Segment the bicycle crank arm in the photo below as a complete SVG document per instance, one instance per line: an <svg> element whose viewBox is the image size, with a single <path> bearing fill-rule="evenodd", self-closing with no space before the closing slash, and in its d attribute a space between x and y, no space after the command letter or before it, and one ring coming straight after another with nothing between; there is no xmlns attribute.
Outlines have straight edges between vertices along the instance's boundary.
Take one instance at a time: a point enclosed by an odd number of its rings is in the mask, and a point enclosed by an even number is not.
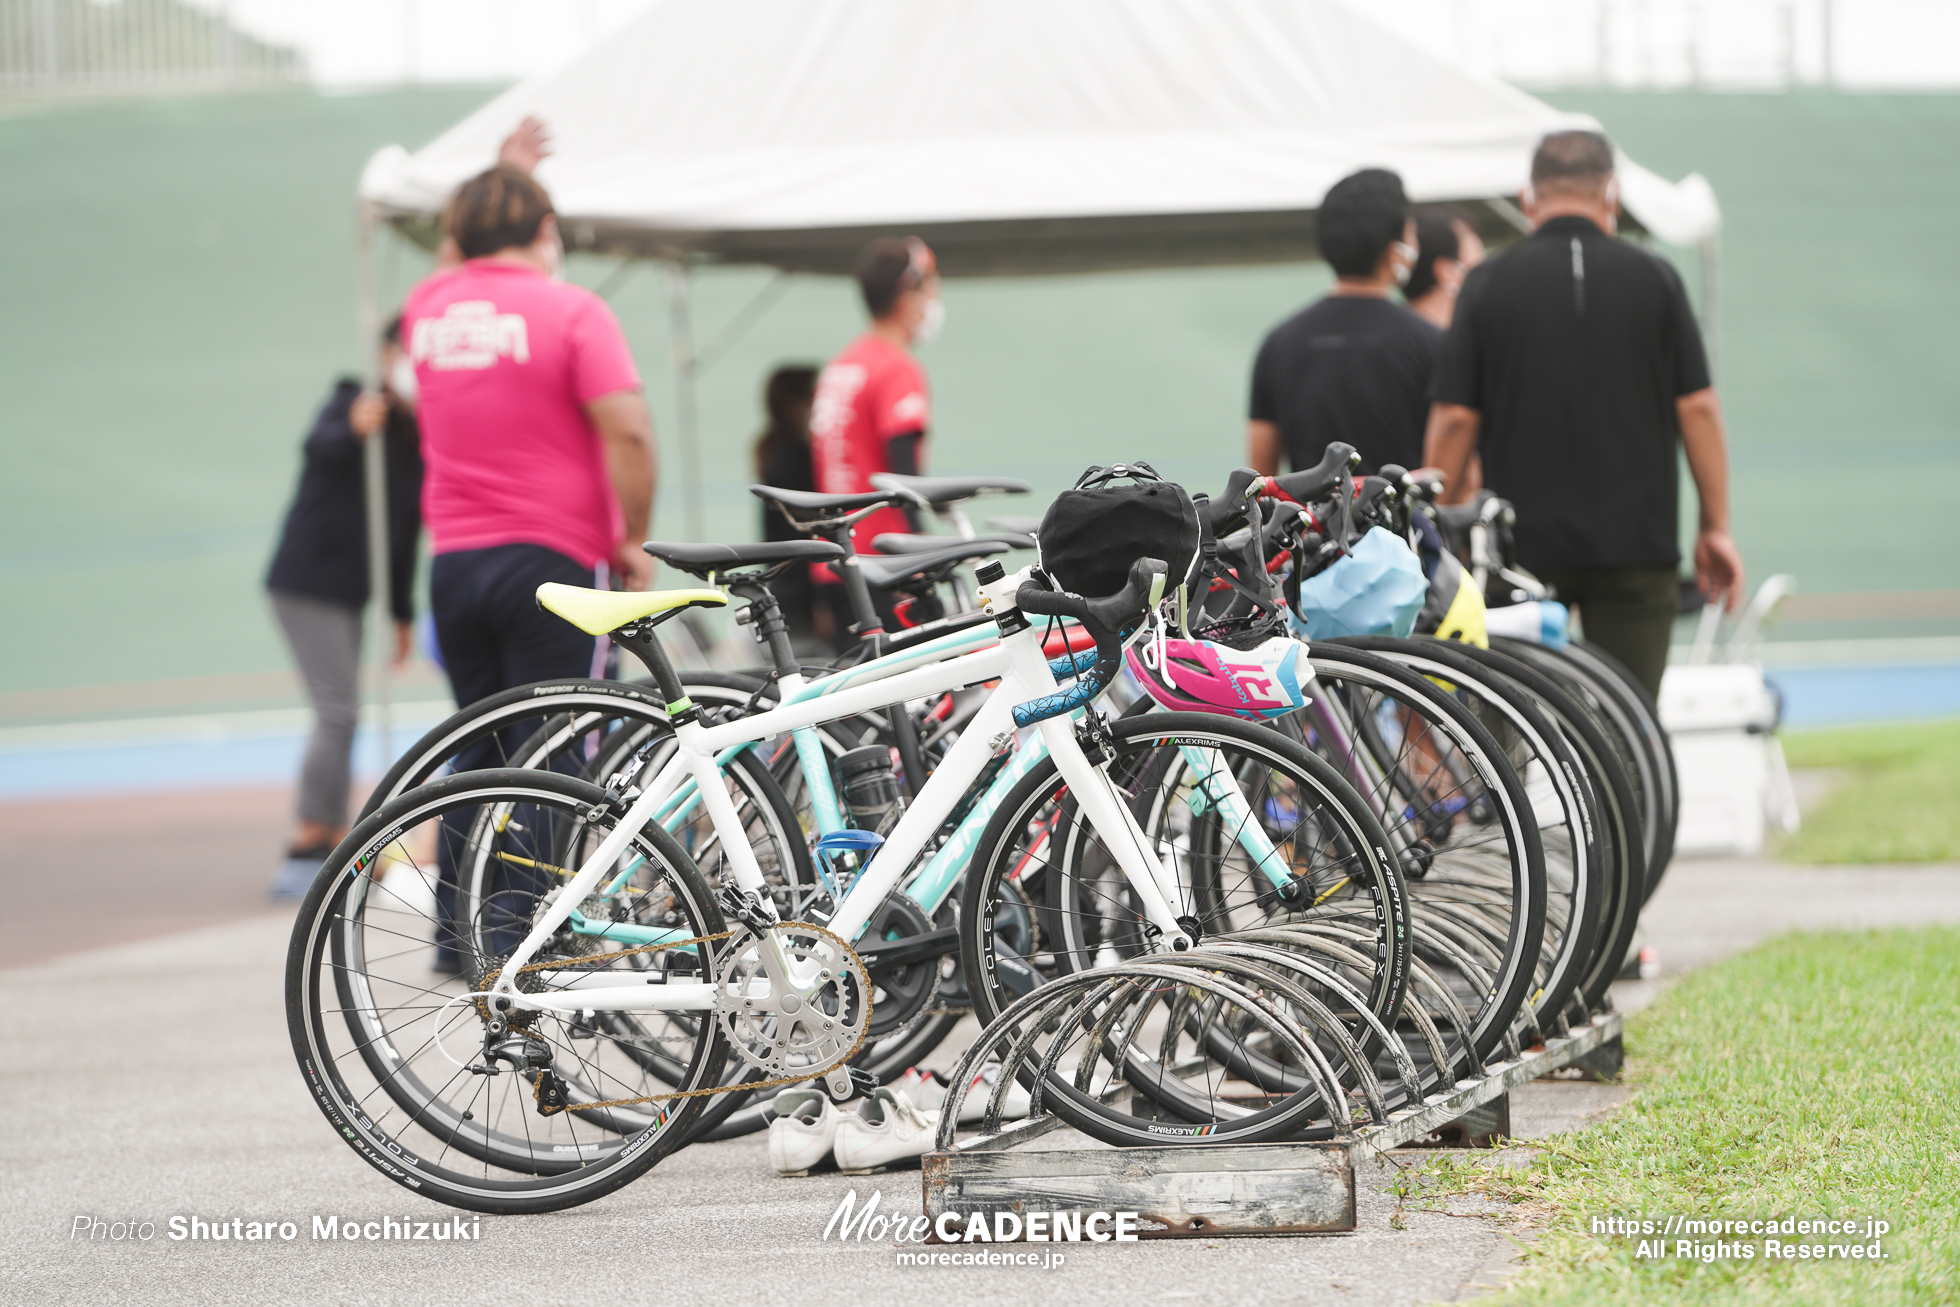
<svg viewBox="0 0 1960 1307"><path fill-rule="evenodd" d="M950 956L958 949L958 927L946 927L920 934L889 941L878 941L876 947L858 949L858 956L874 980L901 967L922 961Z"/></svg>

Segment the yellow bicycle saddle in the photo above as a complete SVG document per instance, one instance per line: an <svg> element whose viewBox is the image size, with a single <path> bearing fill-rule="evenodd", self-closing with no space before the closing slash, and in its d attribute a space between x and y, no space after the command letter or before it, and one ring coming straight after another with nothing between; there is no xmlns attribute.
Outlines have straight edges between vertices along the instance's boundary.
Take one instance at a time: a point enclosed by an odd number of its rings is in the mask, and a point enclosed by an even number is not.
<svg viewBox="0 0 1960 1307"><path fill-rule="evenodd" d="M721 591L702 588L636 592L611 592L556 583L542 583L536 593L536 601L540 607L557 615L589 634L603 635L658 613L695 606L726 606L727 598Z"/></svg>

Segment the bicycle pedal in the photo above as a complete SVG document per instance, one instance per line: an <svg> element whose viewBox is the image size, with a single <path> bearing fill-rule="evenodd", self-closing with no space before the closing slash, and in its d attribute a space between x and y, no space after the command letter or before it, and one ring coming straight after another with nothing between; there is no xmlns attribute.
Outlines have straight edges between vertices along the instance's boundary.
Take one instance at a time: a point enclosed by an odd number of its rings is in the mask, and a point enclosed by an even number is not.
<svg viewBox="0 0 1960 1307"><path fill-rule="evenodd" d="M826 1085L833 1102L842 1104L860 1096L867 1096L881 1084L880 1078L858 1067L839 1066L825 1076Z"/></svg>

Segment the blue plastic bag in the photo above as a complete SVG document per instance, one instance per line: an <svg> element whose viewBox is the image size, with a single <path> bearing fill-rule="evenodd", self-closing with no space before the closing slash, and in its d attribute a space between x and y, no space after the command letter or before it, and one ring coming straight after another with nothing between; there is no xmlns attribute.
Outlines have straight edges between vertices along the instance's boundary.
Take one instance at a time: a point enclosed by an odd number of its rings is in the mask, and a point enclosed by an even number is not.
<svg viewBox="0 0 1960 1307"><path fill-rule="evenodd" d="M1404 541L1377 526L1366 531L1348 555L1301 583L1299 611L1293 615L1293 625L1311 640L1353 635L1392 635L1405 638L1412 632L1429 588L1418 556Z"/></svg>

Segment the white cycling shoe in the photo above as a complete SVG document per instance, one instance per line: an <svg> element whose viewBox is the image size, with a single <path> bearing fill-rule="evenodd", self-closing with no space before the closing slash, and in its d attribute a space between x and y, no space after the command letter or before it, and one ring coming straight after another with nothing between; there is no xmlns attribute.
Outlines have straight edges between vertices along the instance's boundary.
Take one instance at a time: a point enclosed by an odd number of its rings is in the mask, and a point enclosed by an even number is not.
<svg viewBox="0 0 1960 1307"><path fill-rule="evenodd" d="M832 1153L843 1117L822 1089L794 1086L780 1091L772 1105L775 1115L768 1127L768 1150L770 1163L784 1176L803 1176Z"/></svg>
<svg viewBox="0 0 1960 1307"><path fill-rule="evenodd" d="M940 1115L937 1110L922 1110L902 1091L882 1087L875 1090L856 1114L842 1116L835 1130L834 1153L837 1165L844 1174L864 1174L883 1166L916 1158L933 1148Z"/></svg>
<svg viewBox="0 0 1960 1307"><path fill-rule="evenodd" d="M981 1121L1002 1072L999 1062L988 1062L976 1073L961 1104L958 1121L963 1124ZM899 1083L899 1088L926 1110L940 1110L949 1094L949 1085L937 1072L909 1069ZM1031 1104L1031 1097L1027 1089L1016 1082L1009 1087L1002 1108L1002 1120L1017 1120L1027 1117Z"/></svg>

